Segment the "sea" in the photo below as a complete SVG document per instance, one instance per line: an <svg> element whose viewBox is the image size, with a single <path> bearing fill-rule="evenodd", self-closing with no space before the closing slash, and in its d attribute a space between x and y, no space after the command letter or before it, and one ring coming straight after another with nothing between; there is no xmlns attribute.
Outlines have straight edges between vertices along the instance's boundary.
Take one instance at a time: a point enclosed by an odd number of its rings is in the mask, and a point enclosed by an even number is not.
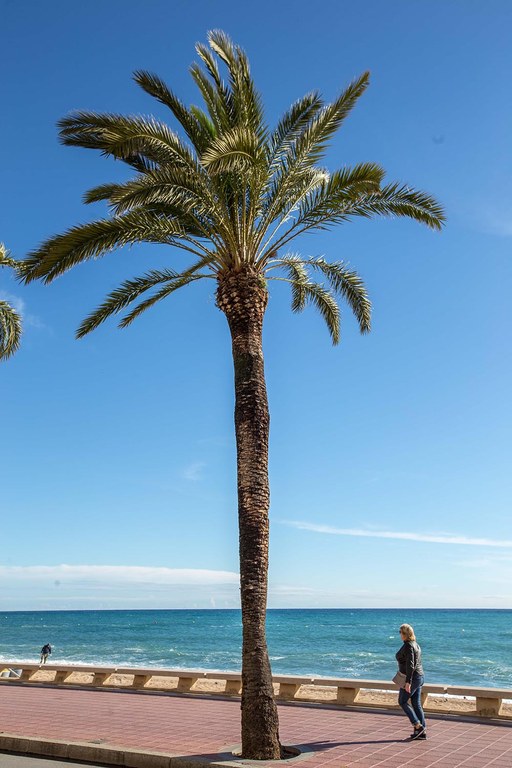
<svg viewBox="0 0 512 768"><path fill-rule="evenodd" d="M396 670L395 653L401 644L398 631L402 623L412 623L422 649L426 682L512 688L512 610L386 609L270 609L267 616L267 636L273 673L350 678L391 679ZM50 660L57 663L218 670L239 670L241 665L241 616L238 610L132 610L13 612L0 613L0 661L38 661L40 647L50 642L54 650Z"/></svg>

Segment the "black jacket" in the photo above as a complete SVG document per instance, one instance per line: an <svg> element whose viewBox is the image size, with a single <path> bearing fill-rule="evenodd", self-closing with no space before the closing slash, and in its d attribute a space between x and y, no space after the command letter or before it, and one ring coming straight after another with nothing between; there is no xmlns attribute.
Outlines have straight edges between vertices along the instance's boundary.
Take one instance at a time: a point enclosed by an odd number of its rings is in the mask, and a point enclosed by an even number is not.
<svg viewBox="0 0 512 768"><path fill-rule="evenodd" d="M424 675L424 671L422 666L421 649L416 641L405 641L396 654L396 659L398 663L400 672L406 675L406 682L410 684L414 671L419 675Z"/></svg>

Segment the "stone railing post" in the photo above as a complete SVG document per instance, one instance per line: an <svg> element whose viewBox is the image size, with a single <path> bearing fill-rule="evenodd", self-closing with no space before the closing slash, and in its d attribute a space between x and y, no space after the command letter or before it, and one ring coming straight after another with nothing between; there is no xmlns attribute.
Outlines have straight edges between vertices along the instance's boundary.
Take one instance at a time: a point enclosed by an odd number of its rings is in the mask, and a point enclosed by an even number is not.
<svg viewBox="0 0 512 768"><path fill-rule="evenodd" d="M360 690L359 688L337 687L337 704L344 706L348 706L353 705L356 701Z"/></svg>
<svg viewBox="0 0 512 768"><path fill-rule="evenodd" d="M178 679L178 683L177 690L181 692L185 692L190 691L194 684L197 682L198 678L197 676L180 676Z"/></svg>
<svg viewBox="0 0 512 768"><path fill-rule="evenodd" d="M294 699L296 695L300 688L300 684L293 683L289 682L280 682L279 685L279 690L278 697L284 699Z"/></svg>
<svg viewBox="0 0 512 768"><path fill-rule="evenodd" d="M476 696L476 711L478 716L481 717L490 718L499 717L502 703L502 698L495 698Z"/></svg>
<svg viewBox="0 0 512 768"><path fill-rule="evenodd" d="M227 679L225 687L224 692L231 695L241 695L242 689L242 685L241 680L231 680Z"/></svg>

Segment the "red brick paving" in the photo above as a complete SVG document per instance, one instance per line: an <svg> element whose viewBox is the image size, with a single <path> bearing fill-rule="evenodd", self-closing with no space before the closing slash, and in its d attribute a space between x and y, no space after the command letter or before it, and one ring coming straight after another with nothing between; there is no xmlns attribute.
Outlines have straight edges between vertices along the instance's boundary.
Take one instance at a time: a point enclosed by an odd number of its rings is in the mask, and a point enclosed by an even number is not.
<svg viewBox="0 0 512 768"><path fill-rule="evenodd" d="M3 733L73 742L90 742L125 748L144 749L176 755L215 757L230 750L239 740L239 701L195 696L160 695L120 692L77 690L6 685L0 686L0 728ZM451 719L429 719L427 741L403 743L411 729L405 715L380 712L344 710L321 706L279 705L281 739L284 744L304 746L310 752L299 761L300 768L400 768L512 768L512 724L492 724Z"/></svg>

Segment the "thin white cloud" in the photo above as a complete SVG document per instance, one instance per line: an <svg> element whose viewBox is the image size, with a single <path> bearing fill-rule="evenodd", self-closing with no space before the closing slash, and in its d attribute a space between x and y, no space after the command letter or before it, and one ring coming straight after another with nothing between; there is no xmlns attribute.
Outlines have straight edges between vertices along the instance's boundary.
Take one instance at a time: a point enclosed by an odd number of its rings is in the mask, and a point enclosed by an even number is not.
<svg viewBox="0 0 512 768"><path fill-rule="evenodd" d="M98 565L60 565L0 566L0 608L16 605L20 598L41 600L43 595L46 604L54 607L74 605L116 605L144 607L146 603L161 606L189 607L196 602L201 607L239 607L239 574L231 571L156 567ZM269 597L277 600L279 605L303 600L309 604L314 604L317 596L323 593L309 587L276 584L269 587Z"/></svg>
<svg viewBox="0 0 512 768"><path fill-rule="evenodd" d="M0 566L0 610L46 610L84 608L100 609L167 608L210 607L212 598L218 606L239 607L239 576L236 572L217 570L109 565L73 565L61 564L48 566Z"/></svg>
<svg viewBox="0 0 512 768"><path fill-rule="evenodd" d="M174 585L204 585L237 584L240 577L235 572L197 569L176 569L164 567L154 567L99 565L73 565L61 564L53 566L0 566L0 581L5 580L9 581L56 582L78 581L97 582L112 584L126 583Z"/></svg>
<svg viewBox="0 0 512 768"><path fill-rule="evenodd" d="M427 534L408 532L387 531L368 529L346 528L338 528L326 525L297 521L291 521L283 520L283 524L302 530L331 535L386 539L433 543L449 545L459 545L483 547L512 548L512 540L499 539L477 538L454 534Z"/></svg>

